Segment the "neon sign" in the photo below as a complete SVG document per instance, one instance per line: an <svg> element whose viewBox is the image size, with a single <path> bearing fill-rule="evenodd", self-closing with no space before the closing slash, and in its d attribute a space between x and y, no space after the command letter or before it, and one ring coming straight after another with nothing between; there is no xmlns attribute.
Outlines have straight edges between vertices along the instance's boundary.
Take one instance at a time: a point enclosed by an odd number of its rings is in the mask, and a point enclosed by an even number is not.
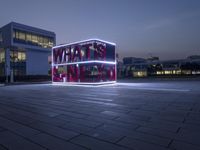
<svg viewBox="0 0 200 150"><path fill-rule="evenodd" d="M94 39L90 40L88 40L74 43L70 44L62 45L53 47L52 52L52 78L53 82L82 82L87 83L102 82L115 81L116 79L116 73L115 50L115 44L108 42L100 40Z"/></svg>

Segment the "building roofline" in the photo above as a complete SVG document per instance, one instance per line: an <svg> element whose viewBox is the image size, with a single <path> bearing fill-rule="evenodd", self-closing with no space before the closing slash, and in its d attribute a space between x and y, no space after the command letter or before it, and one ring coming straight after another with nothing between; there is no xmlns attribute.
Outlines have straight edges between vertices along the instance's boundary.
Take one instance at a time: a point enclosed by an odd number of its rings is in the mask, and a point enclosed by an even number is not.
<svg viewBox="0 0 200 150"><path fill-rule="evenodd" d="M53 48L57 48L65 46L73 45L81 43L93 41L97 41L109 44L116 46L116 44L111 42L106 41L99 39L95 38L91 38L93 39L90 39L79 41L66 44L63 44L52 47Z"/></svg>
<svg viewBox="0 0 200 150"><path fill-rule="evenodd" d="M51 34L55 36L56 35L55 32L50 31L36 27L31 26L20 23L14 22L13 21L1 27L2 28L6 27L6 26L10 25L13 26L11 25L15 26L19 26L19 29L21 27L26 29L29 30L33 30L34 31L35 29L36 33L38 31L42 31L42 32L47 34Z"/></svg>

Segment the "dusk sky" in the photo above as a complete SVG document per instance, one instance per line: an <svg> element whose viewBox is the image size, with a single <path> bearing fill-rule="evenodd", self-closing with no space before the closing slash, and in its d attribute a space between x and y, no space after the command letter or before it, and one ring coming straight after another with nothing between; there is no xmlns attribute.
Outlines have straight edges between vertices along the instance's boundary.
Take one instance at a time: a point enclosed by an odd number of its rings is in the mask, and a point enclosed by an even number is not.
<svg viewBox="0 0 200 150"><path fill-rule="evenodd" d="M159 56L161 60L185 58L189 55L200 55L200 0L31 0L0 0L0 27L12 21L52 31L56 33L57 39L57 44L73 42L93 38L97 38L117 43L117 51L119 54L120 58L127 56L140 57Z"/></svg>

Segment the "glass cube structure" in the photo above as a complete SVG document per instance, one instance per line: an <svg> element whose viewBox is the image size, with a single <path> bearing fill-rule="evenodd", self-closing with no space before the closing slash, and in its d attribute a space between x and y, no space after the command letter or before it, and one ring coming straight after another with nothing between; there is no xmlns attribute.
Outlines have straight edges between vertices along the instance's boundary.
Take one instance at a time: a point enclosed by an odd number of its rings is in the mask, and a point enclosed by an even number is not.
<svg viewBox="0 0 200 150"><path fill-rule="evenodd" d="M52 82L55 83L64 83L62 84L70 83L91 84L95 84L112 83L116 82L116 71L115 48L115 43L113 43L97 39L89 39L91 40L87 40L68 44L59 45L52 48Z"/></svg>

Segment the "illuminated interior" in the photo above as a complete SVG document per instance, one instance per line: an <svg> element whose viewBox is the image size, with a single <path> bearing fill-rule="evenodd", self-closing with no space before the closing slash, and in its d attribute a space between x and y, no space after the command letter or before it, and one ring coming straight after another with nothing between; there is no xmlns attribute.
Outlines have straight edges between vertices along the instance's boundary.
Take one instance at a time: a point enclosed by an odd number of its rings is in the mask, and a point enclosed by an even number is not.
<svg viewBox="0 0 200 150"><path fill-rule="evenodd" d="M17 29L14 29L13 34L13 41L16 42L20 43L25 44L36 46L42 47L45 48L51 48L53 47L53 43L54 39L52 37L42 36L44 35L39 35L34 33L22 31Z"/></svg>

